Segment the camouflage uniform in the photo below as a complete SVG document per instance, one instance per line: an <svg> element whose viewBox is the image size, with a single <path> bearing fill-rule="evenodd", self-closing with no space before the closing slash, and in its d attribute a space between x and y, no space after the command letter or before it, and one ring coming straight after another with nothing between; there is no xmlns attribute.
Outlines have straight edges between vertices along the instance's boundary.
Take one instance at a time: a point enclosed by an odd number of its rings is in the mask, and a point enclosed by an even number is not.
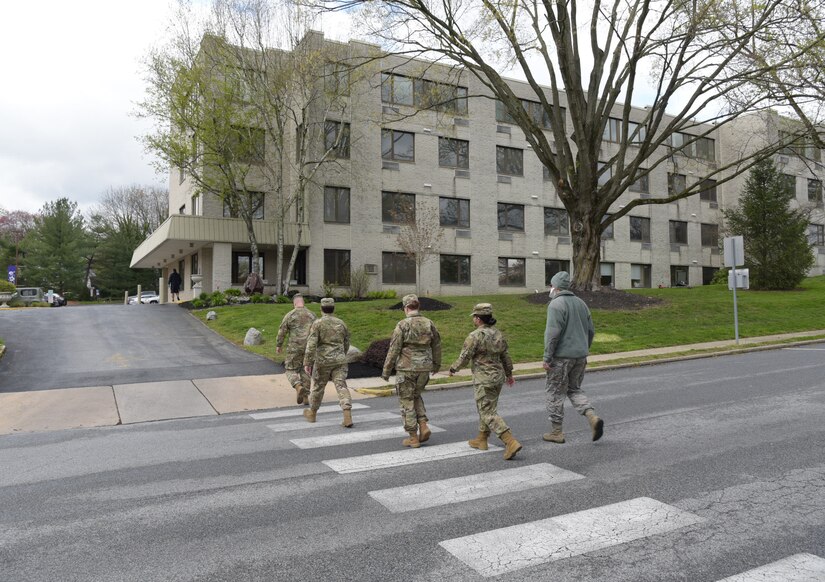
<svg viewBox="0 0 825 582"><path fill-rule="evenodd" d="M471 362L474 382L474 395L479 415L479 431L488 433L492 431L499 437L510 429L497 411L498 399L505 379L512 375L513 365L509 355L507 341L499 330L489 325L481 325L469 334L464 343L463 348L458 358L450 367L450 371L454 373Z"/></svg>
<svg viewBox="0 0 825 582"><path fill-rule="evenodd" d="M433 322L416 311L412 311L396 325L388 350L381 377L388 379L394 366L396 370L396 389L404 422L404 428L408 433L417 431L419 422L428 422L423 400L421 395L427 384L431 373L438 372L441 365L441 341L439 333ZM415 295L406 295L402 301L405 309L410 302L419 300Z"/></svg>
<svg viewBox="0 0 825 582"><path fill-rule="evenodd" d="M286 335L288 339L284 362L287 378L293 387L299 392L299 396L307 403L310 390L310 376L304 371L303 360L310 328L312 324L316 319L315 315L305 307L299 307L288 312L284 317L280 325L275 347L280 349L283 345Z"/></svg>
<svg viewBox="0 0 825 582"><path fill-rule="evenodd" d="M321 318L314 321L310 328L304 358L304 366L313 367L313 384L310 395L310 407L312 411L317 411L322 401L326 385L330 380L334 382L340 405L343 410L352 410L351 397L346 382L348 368L346 356L350 346L350 336L349 331L344 322L330 314L322 314ZM331 305L333 300L329 299Z"/></svg>

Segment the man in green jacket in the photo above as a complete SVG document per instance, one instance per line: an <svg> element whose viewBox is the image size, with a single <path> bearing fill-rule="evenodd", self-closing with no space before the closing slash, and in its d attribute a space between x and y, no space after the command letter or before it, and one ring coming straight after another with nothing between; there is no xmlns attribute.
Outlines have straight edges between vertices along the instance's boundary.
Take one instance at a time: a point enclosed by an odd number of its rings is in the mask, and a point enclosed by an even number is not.
<svg viewBox="0 0 825 582"><path fill-rule="evenodd" d="M562 426L564 413L564 402L567 397L579 413L587 417L591 427L593 441L599 440L603 433L604 422L596 415L592 406L581 389L581 385L587 362L587 356L595 334L590 312L586 304L569 290L570 278L567 272L561 271L552 277L545 332L543 366L546 371L547 410L552 426L552 431L543 435L545 441L561 444L565 442Z"/></svg>

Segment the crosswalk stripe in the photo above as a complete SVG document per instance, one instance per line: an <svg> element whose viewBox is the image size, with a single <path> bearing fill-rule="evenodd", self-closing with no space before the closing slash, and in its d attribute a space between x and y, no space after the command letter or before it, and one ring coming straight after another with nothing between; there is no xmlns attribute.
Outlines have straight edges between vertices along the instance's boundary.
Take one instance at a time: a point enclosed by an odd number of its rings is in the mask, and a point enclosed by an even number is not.
<svg viewBox="0 0 825 582"><path fill-rule="evenodd" d="M370 491L369 495L378 501L391 512L396 513L428 508L490 497L504 493L518 492L584 478L584 476L555 466L547 462L532 465L429 482L374 491Z"/></svg>
<svg viewBox="0 0 825 582"><path fill-rule="evenodd" d="M307 449L349 444L394 438L400 438L407 435L402 426L395 426L386 428L363 431L352 431L341 434L291 439L290 442L302 449ZM445 429L432 425L428 425L432 433L444 432Z"/></svg>
<svg viewBox="0 0 825 582"><path fill-rule="evenodd" d="M779 580L786 582L822 582L825 578L825 559L812 554L800 553L754 569L722 579L718 582L773 582Z"/></svg>
<svg viewBox="0 0 825 582"><path fill-rule="evenodd" d="M485 577L498 575L598 550L703 522L703 518L652 499L644 497L541 520L444 541L439 544L451 554Z"/></svg>
<svg viewBox="0 0 825 582"><path fill-rule="evenodd" d="M279 410L260 413L252 413L248 415L255 420L262 420L300 416L302 415L302 409L298 408L292 408L294 409ZM338 411L339 413L341 410L340 406L336 404L330 405L321 406L317 412L318 414ZM369 406L359 403L352 403L352 410L369 408Z"/></svg>
<svg viewBox="0 0 825 582"><path fill-rule="evenodd" d="M321 418L317 419L315 423L310 423L305 420L288 421L276 424L268 424L267 427L274 432L283 432L321 427L325 427L339 425L342 419L336 415L335 417ZM356 427L362 423L374 421L395 419L399 420L399 415L387 412L372 412L353 415L353 422Z"/></svg>
<svg viewBox="0 0 825 582"><path fill-rule="evenodd" d="M489 451L479 451L468 446L466 440L461 442L432 446L425 445L417 449L401 449L396 451L331 460L321 461L337 472L343 474L395 467L479 454L487 452L500 451L500 447L490 445Z"/></svg>

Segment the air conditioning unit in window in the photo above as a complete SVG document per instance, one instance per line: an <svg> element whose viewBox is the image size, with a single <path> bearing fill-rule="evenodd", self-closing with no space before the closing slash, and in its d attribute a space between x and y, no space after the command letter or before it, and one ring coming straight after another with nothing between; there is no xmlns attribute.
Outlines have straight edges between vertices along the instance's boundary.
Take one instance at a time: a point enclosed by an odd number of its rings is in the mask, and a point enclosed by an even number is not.
<svg viewBox="0 0 825 582"><path fill-rule="evenodd" d="M496 130L498 133L511 134L511 128L508 126L497 125L497 129Z"/></svg>
<svg viewBox="0 0 825 582"><path fill-rule="evenodd" d="M372 275L376 275L378 272L377 265L375 264L364 264L364 269L366 273Z"/></svg>
<svg viewBox="0 0 825 582"><path fill-rule="evenodd" d="M466 127L470 126L470 122L468 119L460 118L454 118L454 125L458 126L462 126Z"/></svg>
<svg viewBox="0 0 825 582"><path fill-rule="evenodd" d="M784 155L780 155L779 157L778 155L778 163L781 164L788 164L790 160L789 161L789 157Z"/></svg>
<svg viewBox="0 0 825 582"><path fill-rule="evenodd" d="M468 170L464 170L456 169L455 172L455 177L458 178L470 178L470 173Z"/></svg>

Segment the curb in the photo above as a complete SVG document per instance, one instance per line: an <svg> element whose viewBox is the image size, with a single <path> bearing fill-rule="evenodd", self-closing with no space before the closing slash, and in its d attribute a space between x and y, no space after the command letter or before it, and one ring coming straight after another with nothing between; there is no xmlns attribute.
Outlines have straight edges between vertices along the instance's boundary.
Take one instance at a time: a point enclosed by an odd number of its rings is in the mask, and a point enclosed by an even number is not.
<svg viewBox="0 0 825 582"><path fill-rule="evenodd" d="M595 367L588 367L588 372L592 373L596 372L638 367L716 357L777 349L788 347L825 342L824 338L814 339L733 349L724 349L720 351L661 358L638 362L607 364ZM459 381L445 384L428 385L425 390L432 391L447 390L472 386L473 381ZM392 396L395 392L395 388L360 388L354 390L362 394L379 397ZM524 380L543 378L547 375L543 372L533 372L524 374L514 374L515 378Z"/></svg>

